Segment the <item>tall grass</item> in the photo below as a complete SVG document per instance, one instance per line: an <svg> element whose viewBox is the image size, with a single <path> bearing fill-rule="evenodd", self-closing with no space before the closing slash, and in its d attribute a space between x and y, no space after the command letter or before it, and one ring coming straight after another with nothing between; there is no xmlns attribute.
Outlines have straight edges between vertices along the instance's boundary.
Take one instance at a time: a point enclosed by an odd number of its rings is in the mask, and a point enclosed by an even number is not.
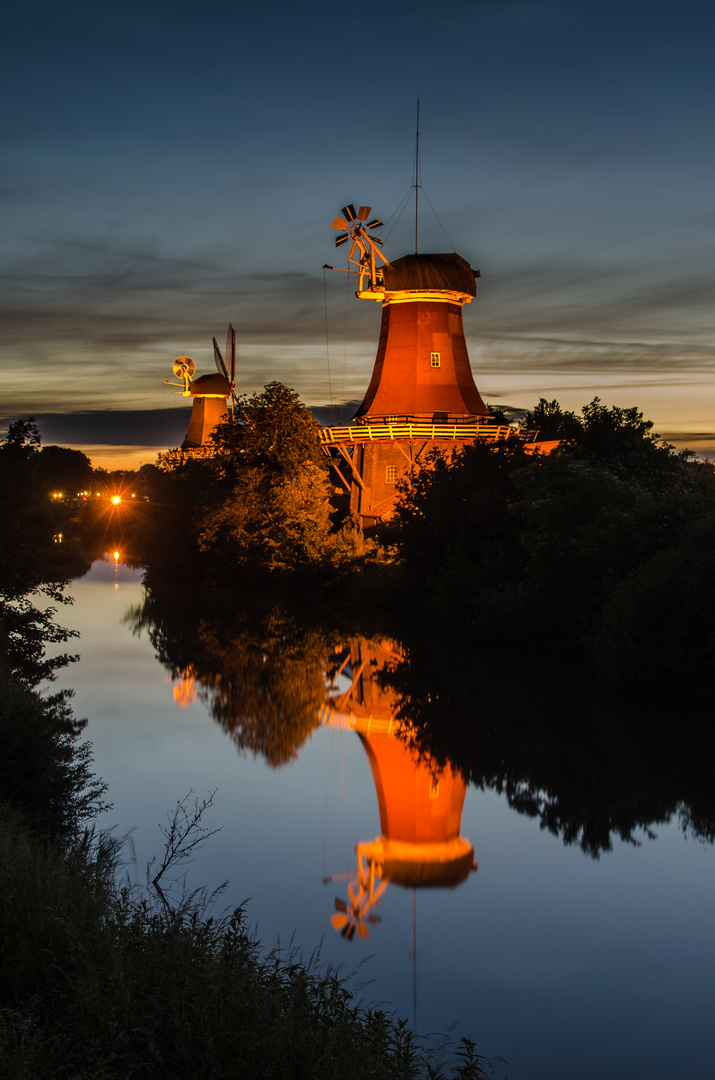
<svg viewBox="0 0 715 1080"><path fill-rule="evenodd" d="M90 831L67 855L38 840L16 813L5 808L0 815L0 1075L24 1080L107 1078L265 1078L292 1080L436 1077L482 1077L493 1073L468 1039L459 1044L457 1063L446 1069L414 1036L406 1024L381 1011L362 1008L338 973L276 949L266 955L247 927L243 908L217 919L206 913L197 901L167 902L166 893L155 901L149 892L116 887L118 845Z"/></svg>

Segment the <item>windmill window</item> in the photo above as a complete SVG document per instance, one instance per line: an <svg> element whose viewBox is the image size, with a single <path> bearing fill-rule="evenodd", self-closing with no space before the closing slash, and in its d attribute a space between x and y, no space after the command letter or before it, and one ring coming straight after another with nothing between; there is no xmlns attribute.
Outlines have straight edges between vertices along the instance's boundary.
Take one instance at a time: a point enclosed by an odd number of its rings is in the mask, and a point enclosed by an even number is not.
<svg viewBox="0 0 715 1080"><path fill-rule="evenodd" d="M397 479L397 465L387 465L385 475L386 483L396 483Z"/></svg>
<svg viewBox="0 0 715 1080"><path fill-rule="evenodd" d="M430 357L431 368L440 368L441 364L441 356L440 352L431 352Z"/></svg>

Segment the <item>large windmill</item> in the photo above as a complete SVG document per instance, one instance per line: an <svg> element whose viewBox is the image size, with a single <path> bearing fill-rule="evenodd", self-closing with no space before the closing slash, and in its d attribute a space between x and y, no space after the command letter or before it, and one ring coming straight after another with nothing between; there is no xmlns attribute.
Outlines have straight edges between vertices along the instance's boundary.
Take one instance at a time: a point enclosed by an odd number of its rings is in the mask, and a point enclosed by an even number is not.
<svg viewBox="0 0 715 1080"><path fill-rule="evenodd" d="M342 233L334 241L339 247L351 240L348 271L358 275L357 297L382 303L382 321L376 360L367 391L349 426L325 428L322 445L336 466L338 476L350 494L350 509L368 525L389 517L396 497L396 482L412 468L421 466L434 446L445 451L476 440L495 441L515 434L508 425L499 425L486 406L474 382L463 329L462 308L474 299L479 274L457 253L410 254L389 263L381 251L382 242L368 231L380 227L379 218L365 224L372 208L347 205L331 225Z"/></svg>

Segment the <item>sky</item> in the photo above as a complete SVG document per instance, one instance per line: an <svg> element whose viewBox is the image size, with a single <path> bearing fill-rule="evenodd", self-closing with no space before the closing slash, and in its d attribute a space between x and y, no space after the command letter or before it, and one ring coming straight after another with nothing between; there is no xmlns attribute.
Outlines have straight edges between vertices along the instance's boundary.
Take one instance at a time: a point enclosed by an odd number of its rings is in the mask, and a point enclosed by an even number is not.
<svg viewBox="0 0 715 1080"><path fill-rule="evenodd" d="M638 406L668 440L715 457L715 66L712 61L715 9L707 4L553 0L455 0L450 5L398 0L340 8L332 4L134 3L25 1L6 16L0 51L3 86L0 279L0 431L17 415L36 415L44 441L79 446L99 465L153 461L157 448L179 444L187 428L190 404L166 383L176 356L190 355L200 375L214 371L211 337L224 343L229 320L237 330L237 391L250 394L276 379L294 387L309 406L362 400L374 362L380 321L379 305L354 298L349 277L322 267L347 265L345 247L336 251L330 223L345 203L368 204L386 225L381 231L388 259L414 251L414 167L417 100L420 104L419 250L457 251L482 273L477 298L463 313L475 381L486 401L504 407L530 409L542 396L577 410L597 394L606 405Z"/></svg>

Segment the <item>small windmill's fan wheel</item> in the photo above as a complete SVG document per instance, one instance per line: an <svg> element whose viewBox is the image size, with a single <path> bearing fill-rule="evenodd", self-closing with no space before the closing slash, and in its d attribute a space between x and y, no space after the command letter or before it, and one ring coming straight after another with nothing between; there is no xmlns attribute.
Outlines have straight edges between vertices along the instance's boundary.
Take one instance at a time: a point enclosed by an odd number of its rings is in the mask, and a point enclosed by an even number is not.
<svg viewBox="0 0 715 1080"><path fill-rule="evenodd" d="M181 356L174 361L173 366L173 373L178 378L185 378L192 379L196 370L196 366L192 359L186 356Z"/></svg>

